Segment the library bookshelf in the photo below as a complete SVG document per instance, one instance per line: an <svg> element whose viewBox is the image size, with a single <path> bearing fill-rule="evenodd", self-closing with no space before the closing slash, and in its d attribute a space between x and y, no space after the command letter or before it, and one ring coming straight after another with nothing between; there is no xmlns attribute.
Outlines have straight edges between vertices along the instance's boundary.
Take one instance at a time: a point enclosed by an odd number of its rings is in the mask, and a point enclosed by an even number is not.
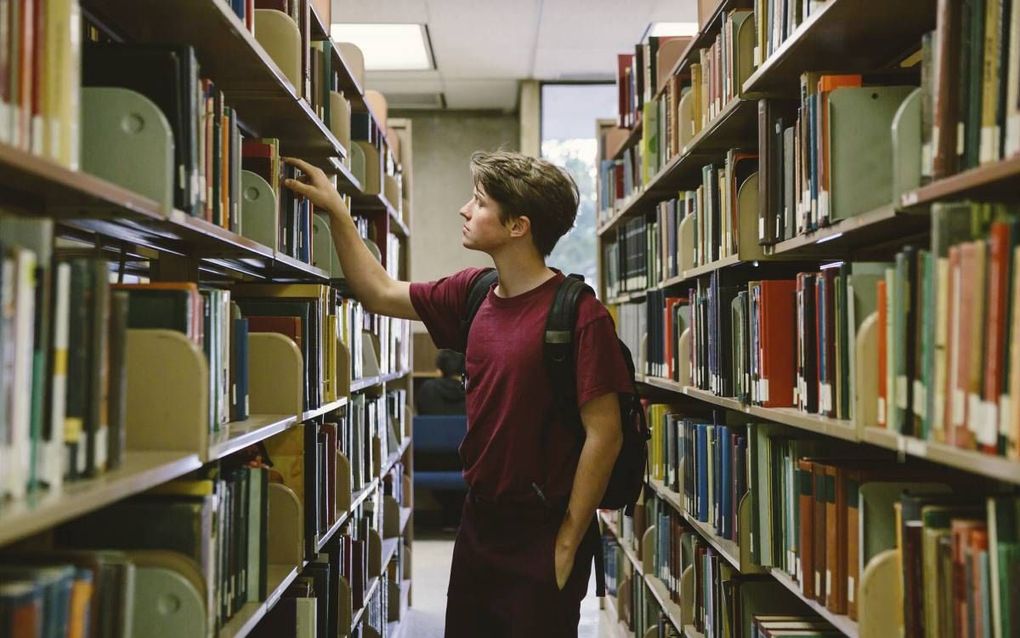
<svg viewBox="0 0 1020 638"><path fill-rule="evenodd" d="M958 635L938 617L947 603L987 605L976 617L994 633L1008 634L1016 613L1002 593L1016 587L1000 560L967 592L952 592L950 579L932 570L939 547L986 558L1015 546L1011 509L1020 477L1013 378L1018 339L1016 236L1020 179L1020 33L992 3L977 2L966 17L956 3L922 0L893 3L847 0L812 3L711 1L695 36L650 38L619 59L620 112L616 121L598 121L600 290L637 362L639 388L650 404L650 477L633 518L603 512L604 536L619 585L610 612L624 635L696 636L723 623L744 622L745 633L758 613L798 622L805 635L877 636L935 631ZM873 546L866 536L895 530L893 503L910 525L941 546L917 544L909 536ZM968 70L961 60L991 64L997 75ZM864 169L858 144L865 143L878 163ZM963 37L960 24L980 12L983 21ZM729 617L736 597L751 614ZM703 604L705 594L725 597L713 610ZM959 535L965 518L976 536Z"/></svg>
<svg viewBox="0 0 1020 638"><path fill-rule="evenodd" d="M411 601L412 508L410 331L407 322L368 315L348 293L324 217L248 166L247 142L271 139L275 172L281 155L302 158L326 171L391 275L407 278L410 261L410 188L410 122L386 119L384 99L364 87L360 52L331 41L318 2L284 1L288 12L248 8L220 0L196 0L183 3L64 0L52 4L52 23L66 13L62 31L41 20L36 82L65 81L71 112L44 114L71 131L81 155L52 157L42 139L5 130L0 139L0 249L4 267L3 349L17 349L10 326L35 325L40 373L19 376L3 368L3 401L25 391L58 426L29 432L33 474L11 461L22 449L4 447L0 479L0 580L26 582L32 597L42 593L38 572L17 565L73 563L73 579L83 578L100 548L137 573L136 582L95 580L92 602L127 596L123 615L176 628L182 636L308 635L301 613L346 636L397 636ZM68 263L98 272L90 288L111 295L106 313L126 302L120 333L90 317L91 334L105 333L103 346L81 345L81 365L101 380L102 393L85 392L109 422L86 421L79 451L54 400L76 372L52 361L76 358L74 306L58 285ZM169 89L186 114L157 116L165 106L126 79L122 93L96 97L93 52L100 49L153 52L181 62L193 55L195 75L175 77ZM133 533L101 534L68 558L65 542L90 522L118 520L112 511L158 500L171 510L199 502L212 534L163 546L146 544L144 523L129 520ZM129 311L136 292L113 284L177 287L188 299L186 326L136 327ZM130 139L101 139L95 104L124 109L124 122L159 133L144 146ZM271 320L301 306L296 332L235 330L259 304L282 304L261 315ZM192 207L182 207L175 194L188 181L173 152L181 142L195 145ZM94 618L92 628L125 636L131 626ZM72 626L85 620L78 612L39 607ZM185 604L171 611L152 603L162 594L180 595ZM20 422L3 413L5 441L17 440ZM69 352L48 339L63 330L72 334ZM80 475L65 475L79 455L90 460ZM103 153L137 159L102 166ZM296 222L282 214L286 199L301 218ZM118 439L115 456L106 457L108 434ZM17 279L30 257L34 278ZM59 42L71 57L52 54ZM179 307L163 311L175 321ZM168 582L190 581L175 591ZM292 225L294 241L282 237Z"/></svg>

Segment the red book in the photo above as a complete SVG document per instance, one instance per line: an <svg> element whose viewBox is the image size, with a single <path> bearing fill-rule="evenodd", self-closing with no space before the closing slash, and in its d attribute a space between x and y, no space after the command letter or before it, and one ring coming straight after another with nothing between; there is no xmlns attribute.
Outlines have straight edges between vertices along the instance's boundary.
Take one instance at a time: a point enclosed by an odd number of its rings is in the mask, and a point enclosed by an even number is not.
<svg viewBox="0 0 1020 638"><path fill-rule="evenodd" d="M301 321L300 317L292 316L248 316L249 326L249 333L263 332L270 332L283 335L291 339L295 342L299 349L302 349L302 341L301 337L302 329Z"/></svg>
<svg viewBox="0 0 1020 638"><path fill-rule="evenodd" d="M763 394L760 403L763 407L793 407L793 391L796 374L795 358L796 330L795 312L796 302L796 281L792 280L764 280L760 282L761 298L761 310L759 314L759 331L761 343L762 359Z"/></svg>
<svg viewBox="0 0 1020 638"><path fill-rule="evenodd" d="M617 78L618 100L618 116L617 125L623 128L632 128L633 124L630 117L630 104L631 100L630 91L629 71L633 63L634 58L634 54L617 54Z"/></svg>
<svg viewBox="0 0 1020 638"><path fill-rule="evenodd" d="M1008 301L1010 249L1010 224L1003 221L995 221L990 228L987 303L987 323L984 360L986 368L984 378L984 401L989 405L997 406L1004 389L1005 362L1007 325L1006 320ZM990 454L998 454L998 423L995 422L995 436L982 440L980 450ZM993 413L998 414L997 408Z"/></svg>

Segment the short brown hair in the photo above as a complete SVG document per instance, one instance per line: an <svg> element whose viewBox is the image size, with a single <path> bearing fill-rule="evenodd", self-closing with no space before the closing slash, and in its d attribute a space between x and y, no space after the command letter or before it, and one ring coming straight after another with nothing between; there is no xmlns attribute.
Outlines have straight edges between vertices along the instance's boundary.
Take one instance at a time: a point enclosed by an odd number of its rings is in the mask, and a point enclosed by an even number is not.
<svg viewBox="0 0 1020 638"><path fill-rule="evenodd" d="M579 193L576 183L567 172L547 161L508 151L482 152L473 153L471 160L471 171L475 186L480 186L486 194L500 205L502 221L526 215L531 222L532 235L535 246L543 256L549 256L559 239L573 227L579 204Z"/></svg>

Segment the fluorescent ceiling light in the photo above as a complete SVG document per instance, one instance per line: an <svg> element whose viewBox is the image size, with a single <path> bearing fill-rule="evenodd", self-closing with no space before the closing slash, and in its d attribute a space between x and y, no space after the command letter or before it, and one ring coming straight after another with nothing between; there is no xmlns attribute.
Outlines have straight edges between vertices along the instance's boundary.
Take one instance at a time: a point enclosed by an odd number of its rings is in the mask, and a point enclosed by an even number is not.
<svg viewBox="0 0 1020 638"><path fill-rule="evenodd" d="M349 42L358 46L364 54L365 68L370 71L408 71L429 70L434 68L426 26L421 24L365 23L338 23L331 25L331 36L335 42Z"/></svg>
<svg viewBox="0 0 1020 638"><path fill-rule="evenodd" d="M650 24L646 31L645 37L654 36L693 36L697 34L699 30L698 22L655 22Z"/></svg>

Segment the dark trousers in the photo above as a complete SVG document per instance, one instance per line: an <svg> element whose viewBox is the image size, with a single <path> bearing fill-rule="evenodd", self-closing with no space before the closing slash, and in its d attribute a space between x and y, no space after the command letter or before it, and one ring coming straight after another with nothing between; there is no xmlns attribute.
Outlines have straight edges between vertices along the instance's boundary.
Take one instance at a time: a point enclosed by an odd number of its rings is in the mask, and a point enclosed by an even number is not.
<svg viewBox="0 0 1020 638"><path fill-rule="evenodd" d="M573 569L564 588L560 590L556 584L554 545L565 508L541 505L510 505L481 503L470 494L466 498L453 553L446 616L446 638L576 638L580 603L586 595L595 543L599 542L597 531L590 528L576 554Z"/></svg>

